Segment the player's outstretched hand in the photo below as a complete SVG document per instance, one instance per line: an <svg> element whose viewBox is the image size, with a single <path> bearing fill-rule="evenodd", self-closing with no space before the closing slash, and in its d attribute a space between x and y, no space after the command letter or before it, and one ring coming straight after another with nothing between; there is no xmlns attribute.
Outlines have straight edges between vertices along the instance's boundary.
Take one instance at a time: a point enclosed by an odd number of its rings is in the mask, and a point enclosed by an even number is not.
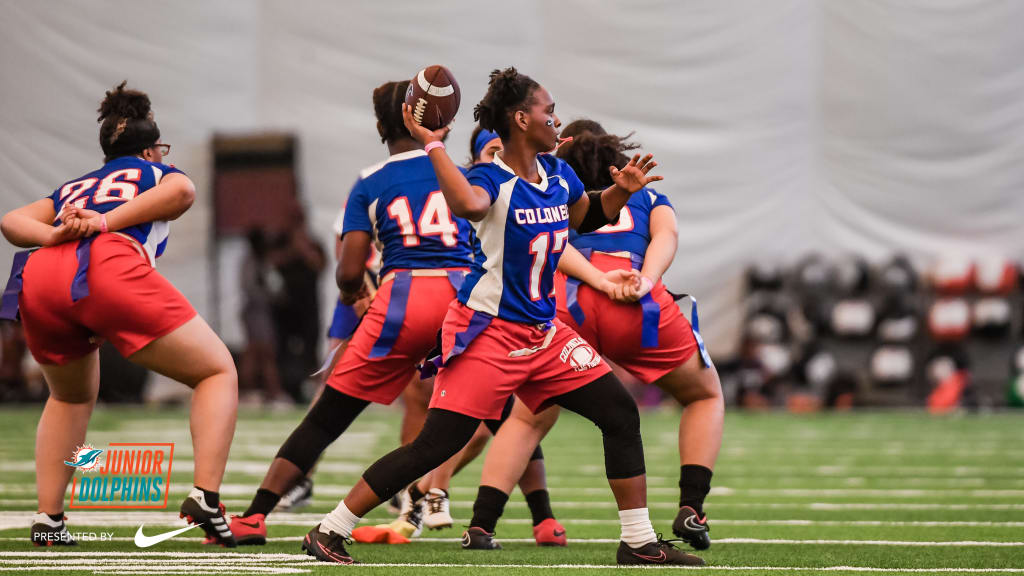
<svg viewBox="0 0 1024 576"><path fill-rule="evenodd" d="M601 290L610 298L615 301L629 303L634 302L639 299L640 281L640 274L635 270L620 270L605 271L601 281Z"/></svg>
<svg viewBox="0 0 1024 576"><path fill-rule="evenodd" d="M653 161L653 154L648 154L642 158L640 154L636 154L627 165L620 170L613 166L608 167L610 174L615 184L630 193L634 193L640 190L652 182L663 180L663 177L658 175L652 176L648 175L651 169L657 166L657 162Z"/></svg>
<svg viewBox="0 0 1024 576"><path fill-rule="evenodd" d="M412 107L407 104L403 103L402 107L403 121L414 140L424 145L434 141L442 141L451 129L450 125L433 131L426 128L416 122L412 114Z"/></svg>

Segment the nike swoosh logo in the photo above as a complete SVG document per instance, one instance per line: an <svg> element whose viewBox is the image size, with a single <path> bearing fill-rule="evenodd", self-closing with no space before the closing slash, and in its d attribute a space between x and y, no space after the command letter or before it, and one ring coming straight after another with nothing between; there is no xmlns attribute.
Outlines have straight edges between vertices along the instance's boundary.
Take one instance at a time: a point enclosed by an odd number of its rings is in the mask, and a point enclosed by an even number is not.
<svg viewBox="0 0 1024 576"><path fill-rule="evenodd" d="M556 530L552 532L555 537L560 537L565 535L566 532L564 530L562 531Z"/></svg>
<svg viewBox="0 0 1024 576"><path fill-rule="evenodd" d="M253 522L255 523L249 523L242 520L238 520L239 524L248 527L255 529L259 529L260 527L260 522L258 521Z"/></svg>
<svg viewBox="0 0 1024 576"><path fill-rule="evenodd" d="M654 563L664 563L667 559L666 553L662 550L659 555L655 557L649 556L644 555L633 552L634 556L647 560Z"/></svg>
<svg viewBox="0 0 1024 576"><path fill-rule="evenodd" d="M703 525L696 521L694 516L690 516L685 518L683 522L684 526L690 530L698 532L703 532L707 531L707 526Z"/></svg>
<svg viewBox="0 0 1024 576"><path fill-rule="evenodd" d="M201 524L192 525L153 536L147 536L143 534L144 523L138 529L134 538L134 542L137 547L143 548L150 547L200 525Z"/></svg>

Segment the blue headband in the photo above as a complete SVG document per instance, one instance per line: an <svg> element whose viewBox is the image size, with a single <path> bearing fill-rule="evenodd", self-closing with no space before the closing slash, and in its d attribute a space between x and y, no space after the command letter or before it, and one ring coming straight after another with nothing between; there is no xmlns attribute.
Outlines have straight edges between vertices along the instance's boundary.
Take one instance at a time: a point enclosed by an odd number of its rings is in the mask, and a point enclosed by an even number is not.
<svg viewBox="0 0 1024 576"><path fill-rule="evenodd" d="M475 160L479 159L481 151L490 142L495 139L500 138L498 134L490 130L482 129L473 142L473 159Z"/></svg>

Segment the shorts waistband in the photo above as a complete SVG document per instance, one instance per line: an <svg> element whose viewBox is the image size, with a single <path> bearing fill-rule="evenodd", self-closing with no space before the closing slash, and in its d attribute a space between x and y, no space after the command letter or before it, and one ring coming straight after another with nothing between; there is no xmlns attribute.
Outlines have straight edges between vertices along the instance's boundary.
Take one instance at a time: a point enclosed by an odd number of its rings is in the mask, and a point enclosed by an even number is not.
<svg viewBox="0 0 1024 576"><path fill-rule="evenodd" d="M468 272L468 268L457 268L447 269L444 268L440 269L416 269L408 270L411 277L449 277L450 272ZM380 284L382 285L387 282L394 280L398 271L390 271L381 279Z"/></svg>

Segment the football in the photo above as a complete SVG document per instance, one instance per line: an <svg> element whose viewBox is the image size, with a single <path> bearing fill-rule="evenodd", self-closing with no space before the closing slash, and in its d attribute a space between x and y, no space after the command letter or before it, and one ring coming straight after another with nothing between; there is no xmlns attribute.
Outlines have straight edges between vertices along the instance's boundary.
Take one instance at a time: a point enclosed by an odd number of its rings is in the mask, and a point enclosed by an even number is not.
<svg viewBox="0 0 1024 576"><path fill-rule="evenodd" d="M454 119L459 107L461 96L459 86L451 72L446 67L439 65L431 65L419 71L411 80L405 98L405 103L411 107L414 119L419 124L431 130L436 130L451 123Z"/></svg>

